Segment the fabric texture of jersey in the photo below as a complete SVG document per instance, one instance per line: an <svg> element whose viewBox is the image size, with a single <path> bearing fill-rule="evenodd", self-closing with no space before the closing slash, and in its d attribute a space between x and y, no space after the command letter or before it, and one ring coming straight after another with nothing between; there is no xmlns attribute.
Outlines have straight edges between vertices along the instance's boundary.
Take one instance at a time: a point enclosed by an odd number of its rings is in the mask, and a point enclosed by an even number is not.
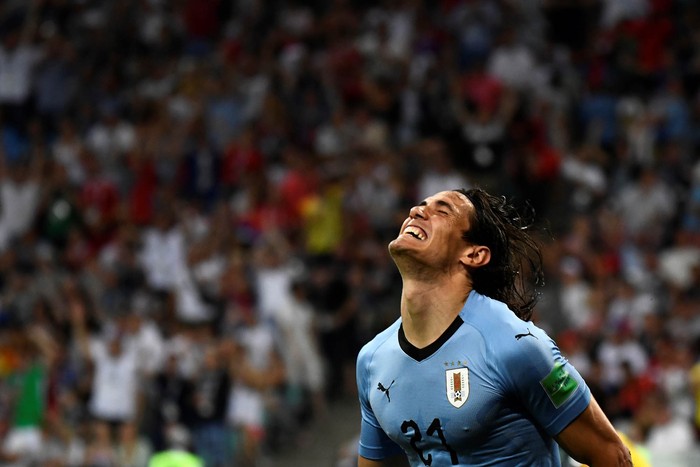
<svg viewBox="0 0 700 467"><path fill-rule="evenodd" d="M404 337L400 319L365 345L358 356L357 379L362 416L359 455L369 459L381 459L405 452L412 466L533 466L560 466L559 448L553 438L584 411L590 401L590 391L580 375L561 353L553 340L533 323L520 320L505 304L472 291L458 317L438 341L424 349L414 348Z"/></svg>

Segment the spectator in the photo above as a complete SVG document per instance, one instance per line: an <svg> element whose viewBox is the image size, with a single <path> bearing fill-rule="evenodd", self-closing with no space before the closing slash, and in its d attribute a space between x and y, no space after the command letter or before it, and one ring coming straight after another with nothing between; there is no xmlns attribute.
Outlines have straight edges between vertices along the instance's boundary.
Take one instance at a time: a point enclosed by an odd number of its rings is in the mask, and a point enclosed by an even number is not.
<svg viewBox="0 0 700 467"><path fill-rule="evenodd" d="M71 230L82 228L82 214L78 205L78 194L73 186L71 186L67 171L60 164L54 163L51 166L51 174L47 179L40 201L37 214L38 227L40 236L50 244L49 248L54 248L59 251L67 245Z"/></svg>
<svg viewBox="0 0 700 467"><path fill-rule="evenodd" d="M63 167L72 186L78 186L85 182L86 175L81 158L85 153L82 151L83 141L76 126L76 122L69 117L63 116L56 124L56 135L50 147L50 151L52 159L55 163Z"/></svg>
<svg viewBox="0 0 700 467"><path fill-rule="evenodd" d="M163 365L154 378L154 384L152 400L153 413L152 430L149 434L149 438L153 441L153 446L156 451L161 451L167 447L167 428L178 424L182 425L190 420L192 386L189 380L182 375L178 363L178 354L171 350L166 353Z"/></svg>
<svg viewBox="0 0 700 467"><path fill-rule="evenodd" d="M639 412L639 421L646 434L645 439L645 445L649 451L653 465L663 467L668 466L693 465L692 451L694 440L694 435L691 423L685 418L673 413L669 404L668 397L661 391L657 391L645 399L644 407Z"/></svg>
<svg viewBox="0 0 700 467"><path fill-rule="evenodd" d="M525 92L529 91L537 84L534 80L538 77L536 72L537 66L535 58L529 48L520 41L517 40L517 32L513 26L505 26L500 36L500 43L491 53L487 67L490 74L498 79L507 86L517 90Z"/></svg>
<svg viewBox="0 0 700 467"><path fill-rule="evenodd" d="M82 356L94 365L94 372L89 409L95 420L94 440L100 453L111 440L109 433L109 423L119 425L137 420L137 408L139 365L137 350L135 347L128 347L120 329L115 327L107 330L105 336L91 340L86 327L86 304L79 298L71 296L69 304L73 332ZM108 436L103 432L108 430Z"/></svg>
<svg viewBox="0 0 700 467"><path fill-rule="evenodd" d="M560 296L559 300L563 311L568 320L568 324L572 329L581 331L586 329L590 329L596 327L594 321L600 318L595 315L595 310L593 309L592 288L584 278L584 271L581 262L575 258L571 257L565 257L561 259L560 273L561 279Z"/></svg>
<svg viewBox="0 0 700 467"><path fill-rule="evenodd" d="M183 196L201 204L205 211L211 210L218 197L220 191L218 176L221 164L221 156L209 140L203 119L196 119L192 126L186 152L183 157L181 169L182 173L182 184Z"/></svg>
<svg viewBox="0 0 700 467"><path fill-rule="evenodd" d="M39 329L25 329L26 337L20 341L17 366L9 376L7 382L13 410L9 418L11 423L3 441L3 451L7 457L16 458L21 462L31 463L39 461L39 456L42 450L42 429L44 425L46 414L46 402L42 395L42 390L47 381L49 368L49 359L52 351L51 342L46 340Z"/></svg>
<svg viewBox="0 0 700 467"><path fill-rule="evenodd" d="M200 454L206 466L223 467L230 464L231 455L229 447L229 434L225 422L229 392L231 386L226 358L222 358L222 353L219 345L215 343L205 350L202 367L192 379L190 396L192 437L193 449Z"/></svg>
<svg viewBox="0 0 700 467"><path fill-rule="evenodd" d="M693 271L700 263L700 245L697 241L698 236L684 229L679 229L675 233L673 242L667 245L658 255L659 262L660 276L672 291L688 291L691 287L693 283Z"/></svg>
<svg viewBox="0 0 700 467"><path fill-rule="evenodd" d="M347 181L348 191L346 195L347 208L356 220L356 224L353 228L357 230L369 227L383 235L389 230L393 231L394 214L400 204L403 190L402 179L395 173L396 155L391 153L381 153L375 154L369 151L361 160L357 160L352 175L352 179Z"/></svg>
<svg viewBox="0 0 700 467"><path fill-rule="evenodd" d="M252 126L248 126L243 129L238 137L233 139L226 147L224 153L222 161L221 179L220 182L227 194L231 194L240 190L245 178L258 174L264 169L264 162L262 154L257 147L257 143Z"/></svg>
<svg viewBox="0 0 700 467"><path fill-rule="evenodd" d="M317 194L306 198L302 203L303 228L305 243L305 249L310 256L317 256L332 255L339 247L343 239L343 226L345 191L346 187L340 174L331 172L323 175Z"/></svg>
<svg viewBox="0 0 700 467"><path fill-rule="evenodd" d="M597 357L603 365L603 384L612 387L617 391L623 382L624 378L623 365L629 365L634 375L639 375L646 371L648 367L648 357L642 346L638 342L633 339L634 334L630 325L625 322L620 322L617 327L612 330L611 335L600 344L597 351Z"/></svg>
<svg viewBox="0 0 700 467"><path fill-rule="evenodd" d="M308 405L309 418L314 419L322 418L326 412L325 383L325 373L322 355L318 347L317 328L317 313L309 302L306 284L298 277L289 284L290 292L290 298L280 309L276 320L280 329L281 347L286 350L282 355L284 359L288 390L300 393L297 397L302 400L297 404L303 406Z"/></svg>
<svg viewBox="0 0 700 467"><path fill-rule="evenodd" d="M357 349L358 302L356 297L351 294L347 276L341 272L340 264L334 261L332 257L320 257L311 268L308 287L308 298L311 304L319 312L319 327L321 350L326 360L325 366L328 370L326 393L327 397L331 399L338 398L352 390L352 370Z"/></svg>
<svg viewBox="0 0 700 467"><path fill-rule="evenodd" d="M267 418L281 416L274 408L277 403L277 389L285 381L284 365L277 347L274 333L269 323L260 321L254 313L244 315L245 325L235 333L235 344L224 346L230 357L233 385L230 394L227 418L229 422L240 436L241 442L237 457L242 465L252 464L259 458L262 449L269 436Z"/></svg>
<svg viewBox="0 0 700 467"><path fill-rule="evenodd" d="M571 206L578 211L587 211L600 203L604 197L607 189L607 182L603 168L601 158L606 157L601 152L592 147L581 147L572 154L564 157L562 163L562 176L564 180L571 183L569 190L570 202Z"/></svg>
<svg viewBox="0 0 700 467"><path fill-rule="evenodd" d="M134 148L136 143L136 134L133 124L121 117L120 110L115 102L107 101L99 111L101 117L88 131L85 137L87 149L96 157L100 165L114 182L118 181L117 177L122 176L121 171L124 164L124 156Z"/></svg>
<svg viewBox="0 0 700 467"><path fill-rule="evenodd" d="M418 203L435 193L440 191L453 189L456 187L470 187L471 184L464 175L455 168L444 144L438 140L433 140L424 142L421 152L422 164L425 168L425 170L418 180L418 185L414 200Z"/></svg>
<svg viewBox="0 0 700 467"><path fill-rule="evenodd" d="M257 286L256 295L258 299L257 307L262 319L266 321L278 322L283 309L288 308L291 298L290 293L293 276L298 273L296 265L284 237L274 230L269 230L267 234L253 246L255 283Z"/></svg>
<svg viewBox="0 0 700 467"><path fill-rule="evenodd" d="M72 43L65 37L57 33L47 40L46 49L46 56L36 69L36 108L37 112L46 126L46 130L52 134L56 131L55 125L67 112L75 100L79 82L78 71L76 66L77 56Z"/></svg>
<svg viewBox="0 0 700 467"><path fill-rule="evenodd" d="M29 231L37 213L41 196L42 164L43 157L37 155L37 157L21 159L8 167L6 156L0 162L0 202L2 209L0 216L0 249L5 249L15 240Z"/></svg>
<svg viewBox="0 0 700 467"><path fill-rule="evenodd" d="M40 5L38 1L32 1L24 8L8 9L4 18L3 31L0 43L0 106L6 124L9 124L14 131L20 134L25 134L25 126L29 121L31 114L31 100L36 67L43 55L43 49L35 43L35 37L37 30Z"/></svg>
<svg viewBox="0 0 700 467"><path fill-rule="evenodd" d="M146 439L139 435L138 428L135 423L126 423L121 427L115 449L116 459L116 465L136 467L147 467L149 459L151 456L151 449L150 445Z"/></svg>
<svg viewBox="0 0 700 467"><path fill-rule="evenodd" d="M669 225L676 213L676 203L673 192L669 188L659 177L657 173L650 167L641 167L637 180L623 187L617 198L614 208L616 213L620 215L629 236L637 241L645 242L650 245L659 245L668 233Z"/></svg>
<svg viewBox="0 0 700 467"><path fill-rule="evenodd" d="M84 461L86 465L93 465L103 467L115 467L117 463L116 453L113 446L113 442L111 430L109 423L97 420L92 423L91 432L86 449Z"/></svg>
<svg viewBox="0 0 700 467"><path fill-rule="evenodd" d="M77 199L84 223L84 233L89 244L89 256L92 256L109 241L117 221L120 197L117 184L109 175L106 170L99 162L91 152L84 148L85 152L82 156L86 172L86 182L82 185Z"/></svg>

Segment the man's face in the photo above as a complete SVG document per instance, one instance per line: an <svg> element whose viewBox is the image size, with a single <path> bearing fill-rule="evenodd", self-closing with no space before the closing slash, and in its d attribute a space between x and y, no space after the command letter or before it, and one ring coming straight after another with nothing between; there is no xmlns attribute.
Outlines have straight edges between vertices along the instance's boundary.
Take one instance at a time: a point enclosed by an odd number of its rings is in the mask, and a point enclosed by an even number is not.
<svg viewBox="0 0 700 467"><path fill-rule="evenodd" d="M471 202L463 194L453 191L442 191L430 197L411 209L408 217L403 223L398 237L389 244L389 251L394 259L398 260L404 257L409 257L424 265L437 268L443 270L458 265L460 256L467 245L462 238L462 233L469 228L469 217L474 208Z"/></svg>

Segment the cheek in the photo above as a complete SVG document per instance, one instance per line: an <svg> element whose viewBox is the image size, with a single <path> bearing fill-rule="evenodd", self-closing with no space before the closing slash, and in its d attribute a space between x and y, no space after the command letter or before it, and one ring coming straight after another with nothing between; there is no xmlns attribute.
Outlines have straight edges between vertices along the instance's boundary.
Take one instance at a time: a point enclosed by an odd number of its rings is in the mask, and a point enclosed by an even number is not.
<svg viewBox="0 0 700 467"><path fill-rule="evenodd" d="M459 235L455 234L456 235L452 235L447 239L445 241L451 253L455 255L463 255L464 251L467 246L464 239Z"/></svg>

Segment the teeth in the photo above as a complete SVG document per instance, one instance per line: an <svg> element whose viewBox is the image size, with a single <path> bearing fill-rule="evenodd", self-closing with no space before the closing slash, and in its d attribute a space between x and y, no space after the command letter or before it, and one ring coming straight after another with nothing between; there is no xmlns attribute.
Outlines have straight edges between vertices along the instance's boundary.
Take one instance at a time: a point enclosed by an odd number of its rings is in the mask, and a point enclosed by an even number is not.
<svg viewBox="0 0 700 467"><path fill-rule="evenodd" d="M425 235L422 230L416 227L412 226L408 226L404 231L405 234L408 234L420 240L425 240Z"/></svg>

